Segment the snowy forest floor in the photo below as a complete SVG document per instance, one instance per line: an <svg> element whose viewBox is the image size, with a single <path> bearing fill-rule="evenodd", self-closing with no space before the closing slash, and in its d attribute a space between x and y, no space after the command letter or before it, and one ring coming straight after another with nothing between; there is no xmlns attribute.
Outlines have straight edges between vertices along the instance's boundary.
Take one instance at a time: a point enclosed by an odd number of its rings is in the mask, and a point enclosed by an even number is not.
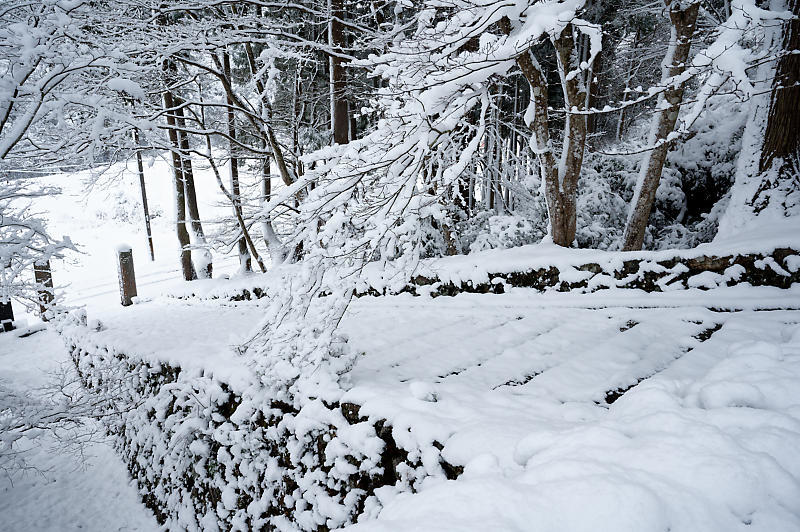
<svg viewBox="0 0 800 532"><path fill-rule="evenodd" d="M658 296L632 298L627 305L599 308L601 293L591 302L571 303L568 295L538 296L522 288L503 295L465 295L432 299L403 296L358 299L342 325L361 357L352 374L351 400L362 405L362 413L379 412L397 427L413 427L412 437L445 442L444 457L465 470L457 481L431 480L418 494L383 494L385 508L378 521L357 525L357 530L524 530L535 515L541 530L588 530L598 517L622 530L688 529L702 522L696 530L795 530L800 522L800 462L795 452L800 441L800 310L761 311L757 308L798 307L800 300L758 296L759 288L748 289L750 311L712 312L692 298L658 307ZM258 303L187 302L161 297L129 307L89 313L104 325L90 340L136 357L164 361L187 368L202 368L238 388L249 376L228 348L259 321ZM40 464L55 467L48 480L34 476L5 489L0 514L18 530L69 529L80 522L89 530L148 530L156 525L138 503L120 462L98 444L84 471L71 472L72 460L43 452ZM25 338L1 337L3 376L36 387L36 370L63 360L63 346L51 331ZM23 365L11 361L22 352L27 353ZM706 301L725 298L709 290ZM26 528L24 520L39 516Z"/></svg>
<svg viewBox="0 0 800 532"><path fill-rule="evenodd" d="M413 495L381 487L376 494L384 507L379 517L353 526L358 531L577 530L795 531L800 523L800 290L742 286L652 294L629 290L602 291L591 294L545 293L515 287L501 295L462 294L455 297L363 297L354 302L342 324L360 358L351 375L352 388L345 399L361 405L361 415L381 415L400 433L424 442L442 442L444 459L464 471L457 480L430 477ZM75 263L53 264L56 284L68 282L66 303L86 306L89 320L99 319L104 327L89 339L136 357L205 370L236 388L252 377L230 349L259 322L262 302L184 301L162 295L181 291L169 210L168 176L162 172L148 178L163 217L155 221L157 262L149 263L134 216L135 190L112 201L97 194L73 203L53 199L52 224L85 246ZM102 441L91 445L84 460L44 444L30 450L30 462L44 473L0 480L0 530L158 530L156 521L140 502L120 459ZM64 344L52 330L21 338L14 334L0 334L0 379L33 391L43 385L49 371L68 360ZM113 249L119 240L132 240L141 301L128 309L119 307ZM235 257L215 257L216 272L235 273ZM200 207L216 216L222 209L213 194ZM213 280L192 286L247 283L241 276L237 281Z"/></svg>

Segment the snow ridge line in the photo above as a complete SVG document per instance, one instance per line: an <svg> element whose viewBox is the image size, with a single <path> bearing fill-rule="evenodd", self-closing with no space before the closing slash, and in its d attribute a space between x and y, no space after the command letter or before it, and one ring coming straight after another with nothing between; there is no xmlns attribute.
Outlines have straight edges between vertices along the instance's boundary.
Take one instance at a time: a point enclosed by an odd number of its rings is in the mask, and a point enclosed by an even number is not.
<svg viewBox="0 0 800 532"><path fill-rule="evenodd" d="M664 367L649 375L639 378L636 382L625 387L610 390L606 392L604 400L605 404L610 405L617 401L622 396L646 380L651 378L665 370L669 365ZM693 337L701 344L708 340L723 327L723 323L716 323L715 325L708 327ZM688 354L696 348L696 346L689 348L675 360L677 360ZM621 329L621 331L627 330L638 324L630 322L626 325L626 329ZM676 361L673 360L670 365Z"/></svg>

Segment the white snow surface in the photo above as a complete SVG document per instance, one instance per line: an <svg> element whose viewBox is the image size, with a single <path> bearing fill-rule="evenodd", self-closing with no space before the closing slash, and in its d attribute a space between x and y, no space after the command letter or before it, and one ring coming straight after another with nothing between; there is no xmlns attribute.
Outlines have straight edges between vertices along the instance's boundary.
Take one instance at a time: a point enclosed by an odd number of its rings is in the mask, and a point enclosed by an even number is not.
<svg viewBox="0 0 800 532"><path fill-rule="evenodd" d="M512 287L503 295L464 294L433 299L406 295L355 300L342 325L359 357L345 400L361 404L361 415L389 420L396 440L415 452L429 474L415 494L382 487L376 494L381 506L370 506L353 532L464 531L797 531L800 525L800 286L788 290L742 285L715 288L714 279L696 279L697 288L655 294L617 289L588 293L540 293ZM107 196L100 188L84 198L71 193L51 201L51 225L84 246L85 256L53 264L56 283L72 282L65 292L68 304L85 304L92 330L81 331L82 340L155 363L162 362L213 375L236 389L251 383L251 371L231 350L259 323L261 302L163 298L160 294L223 295L271 281L265 276L182 283L179 278L175 240L170 221L171 187L165 163L146 168L152 212L167 213L154 221L157 262L149 263L138 208L135 176L128 172L124 196ZM92 446L84 468L74 471L74 457L50 452L47 444L31 450L34 463L51 470L47 476L0 480L0 530L158 530L158 524L139 501L120 459L104 444ZM486 282L490 274L549 265L608 264L637 256L540 246L486 252L423 264L419 273L436 273L442 280ZM46 369L67 359L62 341L50 329L23 339L0 333L0 378L26 388L40 387ZM800 248L800 232L740 232L682 255L729 255L733 250L770 251L777 245ZM118 305L114 243L121 240L132 242L140 299L131 308ZM446 480L432 442L443 444L442 455L450 464L465 468L458 480ZM219 197L211 194L201 198L201 212L220 213ZM215 272L236 269L235 257L215 257ZM632 387L611 405L605 403L606 392ZM719 327L707 341L699 340Z"/></svg>
<svg viewBox="0 0 800 532"><path fill-rule="evenodd" d="M435 334L433 345L406 367L406 376L431 381L437 402L425 402L399 387L392 391L383 384L355 386L350 397L366 404L361 413L390 415L396 436L445 442L443 454L451 463L465 466L464 474L456 481L432 479L417 494L386 492L379 518L349 528L353 531L471 530L670 531L793 530L800 529L800 459L795 451L800 439L800 330L800 312L746 312L723 315L702 309L671 309L528 313L520 320L499 323L481 319L462 329L467 363L443 370L443 353L455 351L451 335ZM655 372L608 407L597 405L607 389L626 387ZM724 326L705 343L691 336L716 321ZM502 384L511 368L520 369L524 384ZM619 333L617 327L628 318L641 323ZM430 324L430 314L416 318Z"/></svg>
<svg viewBox="0 0 800 532"><path fill-rule="evenodd" d="M655 262L679 258L691 258L703 256L725 257L737 252L752 253L769 253L777 248L788 247L795 250L800 249L800 218L787 218L782 224L770 227L757 226L751 231L741 231L733 235L691 249L629 252L604 251L592 249L570 249L546 243L521 246L509 249L497 249L422 261L414 274L429 277L456 284L471 282L475 284L491 282L491 274L519 272L554 266L564 273L575 267L591 263L599 264L604 271L621 269L625 260L648 259ZM383 279L383 271L379 263L372 263L366 267L365 277L369 285L380 290L385 287L397 290L396 279ZM574 272L579 275L587 272Z"/></svg>
<svg viewBox="0 0 800 532"><path fill-rule="evenodd" d="M87 306L92 324L99 316L99 311L108 312L107 322L116 326L111 317L120 308L117 275L117 244L122 241L132 245L139 296L155 296L166 287L181 286L178 260L179 251L173 225L175 216L171 170L164 158L145 160L145 172L155 246L156 262L149 261L135 161L114 167L85 193L84 185L91 177L89 172L43 177L42 184L61 188L63 193L52 197L37 198L36 209L45 213L50 231L56 235L68 234L78 246L81 253L51 262L55 285L63 289L66 305ZM144 507L122 461L107 443L90 444L83 459L63 453L52 438L45 436L26 447L29 462L38 472L10 478L0 473L0 532L73 531L106 532L120 530L152 531L161 529L149 510ZM63 340L51 329L18 339L15 334L0 334L0 379L21 391L41 388L48 378L48 372L60 364L69 363ZM198 191L201 213L212 220L227 211L210 172L198 167ZM40 321L15 301L12 305L19 327L32 324L38 329ZM238 266L236 256L215 256L215 272L235 272ZM147 333L139 339L152 337Z"/></svg>
<svg viewBox="0 0 800 532"><path fill-rule="evenodd" d="M463 295L433 299L408 295L358 299L342 324L354 349L363 354L350 376L352 387L343 400L361 404L361 415L390 421L395 439L408 449L415 449L430 476L417 493L400 493L389 487L378 490L383 510L366 515L353 531L472 530L656 531L735 530L791 531L800 529L800 391L800 310L757 310L800 306L799 293L743 286L657 295L618 290L605 294L535 294L520 288L503 295ZM184 302L161 299L98 315L105 328L85 338L128 354L210 372L237 387L247 384L249 370L229 351L237 336L257 324L259 303ZM443 457L465 471L457 481L445 480L437 458L425 455L435 441L444 444ZM710 311L711 302L728 300L748 310L736 312ZM604 403L606 392L633 387L610 406ZM705 342L698 336L714 332Z"/></svg>
<svg viewBox="0 0 800 532"><path fill-rule="evenodd" d="M161 530L155 518L140 502L137 491L123 464L108 442L90 443L84 450L84 456L64 452L52 437L46 435L33 442L23 442L27 462L36 469L10 477L0 473L0 530L11 532L61 532L81 530L92 532L129 531L152 531ZM63 342L53 330L43 330L25 338L19 338L16 333L0 333L0 379L20 390L37 389L45 385L49 372L66 361Z"/></svg>

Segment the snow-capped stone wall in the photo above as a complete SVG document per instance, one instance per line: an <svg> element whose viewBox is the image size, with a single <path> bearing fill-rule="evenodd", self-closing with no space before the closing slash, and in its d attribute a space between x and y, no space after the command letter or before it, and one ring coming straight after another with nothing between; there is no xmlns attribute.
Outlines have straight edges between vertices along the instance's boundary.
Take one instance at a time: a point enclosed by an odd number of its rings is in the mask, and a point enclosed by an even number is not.
<svg viewBox="0 0 800 532"><path fill-rule="evenodd" d="M460 267L433 269L414 278L414 282L400 291L431 293L430 295L453 295L464 292L473 293L504 293L506 288L515 287L533 288L539 291L576 291L584 293L613 288L639 289L649 292L664 292L689 289L710 289L745 283L755 286L772 286L785 289L800 281L800 252L787 248L776 248L767 253L737 253L724 255L680 254L653 253L640 257L629 257L622 253L599 253L590 261L578 261L579 256L570 261L555 261L548 265L536 265L526 268L477 269ZM369 293L380 294L375 288L370 287Z"/></svg>
<svg viewBox="0 0 800 532"><path fill-rule="evenodd" d="M797 245L791 246L766 244L759 246L749 243L738 252L723 252L715 247L649 252L616 252L561 248L557 246L529 246L421 261L410 283L399 277L385 278L380 264L374 263L367 266L358 292L359 296L410 293L414 295L451 296L461 293L503 293L510 288L531 288L541 292L567 292L588 293L611 289L638 289L648 292L665 292L694 289L704 290L741 284L787 288L800 281L800 252ZM220 283L194 283L170 295L175 298L228 301L256 300L267 296L269 285L281 281L281 277L268 274L261 276L249 276Z"/></svg>
<svg viewBox="0 0 800 532"><path fill-rule="evenodd" d="M411 489L420 476L419 468L394 441L391 429L384 421L372 422L360 416L358 405L311 402L299 410L264 397L257 386L239 391L203 372L144 361L92 342L85 320L72 318L58 326L86 387L96 392L106 411L105 424L138 487L143 501L169 529L196 530L253 530L257 529L318 531L329 530L355 521L360 514L372 515L377 509L375 490L383 485Z"/></svg>

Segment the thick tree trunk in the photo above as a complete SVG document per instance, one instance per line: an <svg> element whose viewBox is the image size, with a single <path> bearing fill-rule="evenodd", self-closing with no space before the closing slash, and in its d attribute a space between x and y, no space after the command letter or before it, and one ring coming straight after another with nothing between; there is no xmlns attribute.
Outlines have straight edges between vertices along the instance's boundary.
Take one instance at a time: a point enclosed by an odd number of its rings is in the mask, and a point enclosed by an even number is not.
<svg viewBox="0 0 800 532"><path fill-rule="evenodd" d="M330 86L331 108L331 122L333 133L333 143L338 144L347 144L350 138L349 129L349 119L347 95L347 75L341 58L330 54ZM329 32L329 44L333 51L341 53L345 46L344 28L341 21L344 15L343 0L329 0L330 13Z"/></svg>
<svg viewBox="0 0 800 532"><path fill-rule="evenodd" d="M586 110L588 100L586 90L581 84L579 76L568 75L580 66L573 59L576 55L576 44L573 26L569 23L558 38L553 41L556 49L562 84L565 96L565 107L567 111L561 159L557 173L559 187L557 199L560 216L553 221L553 242L562 246L570 246L575 239L576 229L577 187L583 160L587 135L587 115L572 113L572 109Z"/></svg>
<svg viewBox="0 0 800 532"><path fill-rule="evenodd" d="M623 251L638 250L642 248L646 229L655 198L669 146L668 137L673 131L677 122L684 91L684 84L669 86L659 98L648 142L656 147L647 152L641 164L639 177L632 201L632 205L624 234ZM699 8L699 2L694 2L688 5L673 0L668 3L672 34L667 54L662 64L662 81L685 72Z"/></svg>
<svg viewBox="0 0 800 532"><path fill-rule="evenodd" d="M167 110L166 117L168 128L168 135L172 148L171 152L172 158L176 199L176 230L181 250L180 259L183 277L187 281L193 280L197 278L195 270L192 262L190 246L190 239L186 224L186 205L182 158L180 154L180 144L177 129L177 122L175 116L171 110L175 107L172 95L168 90L163 93L164 106Z"/></svg>
<svg viewBox="0 0 800 532"><path fill-rule="evenodd" d="M176 105L175 115L178 127L177 131L180 144L185 195L191 230L200 259L195 259L195 267L198 277L211 278L213 271L213 265L210 252L207 247L198 207L192 164L189 154L191 149L189 143L188 134L185 130L186 124L183 108L179 107L184 103L179 97L173 95L173 101Z"/></svg>
<svg viewBox="0 0 800 532"><path fill-rule="evenodd" d="M571 246L575 239L576 229L576 194L583 158L586 139L586 115L568 112L572 109L586 109L586 92L582 87L578 76L568 76L569 72L577 68L574 29L569 23L559 37L553 40L556 50L567 112L560 164L556 161L549 132L547 83L544 74L538 64L534 62L527 50L516 58L517 64L530 85L531 97L530 105L525 117L527 125L531 129L533 150L537 158L543 182L550 226L550 234L555 244L566 247ZM502 31L509 35L511 27L507 18L500 21Z"/></svg>
<svg viewBox="0 0 800 532"><path fill-rule="evenodd" d="M783 52L787 53L778 62L771 98L770 108L759 166L761 171L769 169L775 159L782 159L784 167L788 162L788 158L800 156L800 51L800 0L789 0L789 7L795 18L785 25L783 40Z"/></svg>
<svg viewBox="0 0 800 532"><path fill-rule="evenodd" d="M226 114L228 134L230 139L229 144L231 190L234 206L233 204L234 216L241 212L242 206L240 191L238 164L235 141L237 133L235 122L235 116L233 107L234 103L231 98L230 94L226 94L227 111ZM252 260L249 252L247 242L243 234L238 241L238 247L240 267L244 271L252 271ZM223 54L223 72L229 83L232 82L231 66L229 53L226 50Z"/></svg>

